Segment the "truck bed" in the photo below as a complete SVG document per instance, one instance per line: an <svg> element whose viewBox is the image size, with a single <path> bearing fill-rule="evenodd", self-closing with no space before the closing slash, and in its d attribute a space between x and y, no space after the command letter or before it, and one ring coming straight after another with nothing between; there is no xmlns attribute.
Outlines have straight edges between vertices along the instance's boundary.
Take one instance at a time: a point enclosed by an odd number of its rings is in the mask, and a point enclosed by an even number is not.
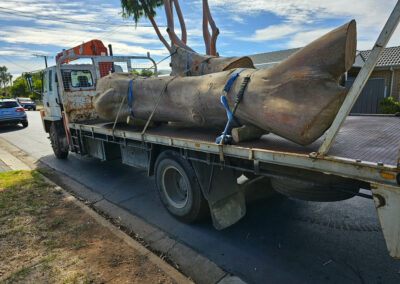
<svg viewBox="0 0 400 284"><path fill-rule="evenodd" d="M376 163L382 163L385 165L397 166L400 137L400 117L390 116L349 116L336 137L328 154L333 156ZM272 151L283 152L287 154L308 154L312 152L317 152L324 136L308 146L302 146L273 134L268 134L257 140L243 142L235 145L246 148L268 150ZM220 131L201 128L186 127L171 125L163 125L158 127L148 129L146 133L158 136L169 137L180 139L184 139L206 143L214 143L216 137L220 135ZM96 128L101 128L112 129L113 122L88 121L81 124ZM125 125L117 125L115 130L127 131L140 134L141 130Z"/></svg>

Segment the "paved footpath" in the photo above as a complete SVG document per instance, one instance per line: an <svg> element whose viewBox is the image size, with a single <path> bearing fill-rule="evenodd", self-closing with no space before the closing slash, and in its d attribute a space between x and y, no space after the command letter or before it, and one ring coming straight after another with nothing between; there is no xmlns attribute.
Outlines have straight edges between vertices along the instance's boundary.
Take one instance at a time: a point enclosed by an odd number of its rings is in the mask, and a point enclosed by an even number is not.
<svg viewBox="0 0 400 284"><path fill-rule="evenodd" d="M72 154L65 161L57 160L53 155L47 136L43 131L38 112L27 112L30 124L27 129L0 129L0 137L13 144L44 164L73 179L88 188L98 197L97 204L103 206L107 205L111 212L125 212L121 218L133 222L139 220L158 229L159 235L148 230L144 235L153 238L148 242L152 245L162 243L171 245L169 252L182 251L189 248L203 257L198 266L207 260L216 264L224 270L239 277L249 283L394 283L400 283L400 263L388 255L374 206L372 201L357 197L344 201L327 203L307 202L278 197L254 202L247 207L247 215L236 225L221 231L216 231L208 221L190 226L178 222L167 214L158 198L153 179L146 176L146 172L122 165L118 162L105 162ZM180 261L197 258L194 253ZM201 270L203 275L198 276L204 278L209 274Z"/></svg>

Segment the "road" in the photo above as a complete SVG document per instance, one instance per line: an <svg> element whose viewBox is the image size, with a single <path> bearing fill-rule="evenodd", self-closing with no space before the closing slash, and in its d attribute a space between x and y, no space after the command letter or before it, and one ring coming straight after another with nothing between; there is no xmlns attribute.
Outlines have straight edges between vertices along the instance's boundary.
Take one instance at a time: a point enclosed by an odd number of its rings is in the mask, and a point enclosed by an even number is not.
<svg viewBox="0 0 400 284"><path fill-rule="evenodd" d="M268 199L256 201L249 205L246 217L237 224L222 231L215 230L209 221L190 226L178 222L167 214L157 196L153 178L147 177L145 172L114 162L102 162L95 159L70 154L68 160L57 160L54 156L48 139L42 128L39 112L28 112L29 128L0 128L0 136L34 157L101 194L108 200L167 232L170 236L188 245L223 268L250 283L318 283L322 282L335 283L400 283L400 262L392 259L388 254L372 200L357 197L341 202L324 203L297 201L277 196Z"/></svg>

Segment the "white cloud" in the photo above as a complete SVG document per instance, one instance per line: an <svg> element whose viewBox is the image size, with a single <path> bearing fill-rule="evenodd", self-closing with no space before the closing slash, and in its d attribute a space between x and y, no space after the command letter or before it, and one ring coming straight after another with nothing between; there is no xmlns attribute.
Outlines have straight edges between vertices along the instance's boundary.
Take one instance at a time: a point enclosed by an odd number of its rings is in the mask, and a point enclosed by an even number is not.
<svg viewBox="0 0 400 284"><path fill-rule="evenodd" d="M240 38L243 40L252 41L264 41L278 39L294 33L298 31L299 31L299 26L296 26L292 24L284 24L280 25L271 25L263 29L257 30L255 32L252 36L244 38Z"/></svg>
<svg viewBox="0 0 400 284"><path fill-rule="evenodd" d="M241 0L208 0L212 10L215 9L219 11L224 11L232 14L232 16L247 17L264 12L271 13L281 18L288 26L295 27L301 27L301 32L299 28L299 35L293 33L293 37L288 43L289 48L310 40L305 39L301 39L301 35L310 36L319 34L321 30L324 31L329 29L321 28L320 24L326 20L335 19L339 20L343 23L352 19L356 19L358 30L359 48L369 46L370 49L396 3L396 0L354 0L350 1L346 0L283 0L255 0L244 2ZM257 31L252 37L253 40L262 39L265 34L265 40L269 40L267 27L266 29ZM398 31L389 45L399 45L399 41L394 39L400 39ZM337 26L332 25L331 30ZM273 40L276 37L271 36Z"/></svg>
<svg viewBox="0 0 400 284"><path fill-rule="evenodd" d="M302 47L310 43L316 39L331 31L331 29L317 29L315 30L303 32L299 32L294 36L292 38L288 43L287 46L289 48L293 48Z"/></svg>

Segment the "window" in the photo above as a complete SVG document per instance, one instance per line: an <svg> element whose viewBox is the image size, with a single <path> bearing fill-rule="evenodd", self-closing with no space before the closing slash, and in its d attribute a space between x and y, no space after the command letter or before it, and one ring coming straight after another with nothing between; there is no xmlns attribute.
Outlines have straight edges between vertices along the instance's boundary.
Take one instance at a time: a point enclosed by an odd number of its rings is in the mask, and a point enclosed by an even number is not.
<svg viewBox="0 0 400 284"><path fill-rule="evenodd" d="M79 71L71 71L71 83L72 87L77 88L93 87L93 82L91 72L87 70L81 70Z"/></svg>
<svg viewBox="0 0 400 284"><path fill-rule="evenodd" d="M4 109L9 108L19 107L19 104L17 102L13 101L0 101L0 109Z"/></svg>
<svg viewBox="0 0 400 284"><path fill-rule="evenodd" d="M49 81L48 79L49 87L49 91L52 91L52 70L49 70L49 74L48 72L49 76Z"/></svg>
<svg viewBox="0 0 400 284"><path fill-rule="evenodd" d="M47 92L48 88L48 80L47 78L48 74L49 73L45 72L43 78L42 84L43 88L43 92Z"/></svg>

